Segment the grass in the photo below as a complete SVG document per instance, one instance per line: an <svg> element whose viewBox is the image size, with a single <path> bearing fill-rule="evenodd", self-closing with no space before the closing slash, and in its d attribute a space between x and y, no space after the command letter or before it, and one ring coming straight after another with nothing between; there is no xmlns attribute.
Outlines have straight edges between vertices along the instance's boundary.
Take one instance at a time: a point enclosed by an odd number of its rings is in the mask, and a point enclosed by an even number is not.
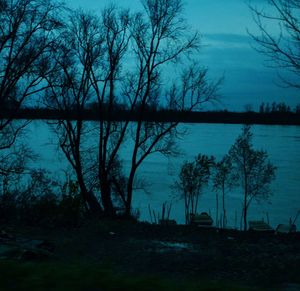
<svg viewBox="0 0 300 291"><path fill-rule="evenodd" d="M111 266L92 265L84 263L68 264L48 262L46 263L28 263L5 261L0 263L0 290L7 290L11 291L16 290L46 291L50 290L61 291L66 291L70 290L75 291L126 290L153 290L157 291L162 290L212 290L254 290L249 288L234 285L229 283L219 282L199 281L189 280L177 282L159 277L118 274L114 272Z"/></svg>

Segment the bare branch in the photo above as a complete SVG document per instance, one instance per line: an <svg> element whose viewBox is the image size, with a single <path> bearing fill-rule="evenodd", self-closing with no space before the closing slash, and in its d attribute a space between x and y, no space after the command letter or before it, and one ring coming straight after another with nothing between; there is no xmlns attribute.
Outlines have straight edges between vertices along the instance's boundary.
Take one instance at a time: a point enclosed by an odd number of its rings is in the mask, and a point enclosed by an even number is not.
<svg viewBox="0 0 300 291"><path fill-rule="evenodd" d="M249 4L249 6L253 14L253 18L260 32L260 35L255 35L249 32L256 44L255 49L259 52L267 56L271 67L278 68L278 67L292 72L297 78L295 82L281 78L286 85L298 88L300 84L299 78L300 74L300 19L299 15L300 9L300 0L269 0L270 8L270 13ZM277 36L271 29L271 25L274 27L274 23L279 30L279 34ZM266 23L271 24L268 28Z"/></svg>

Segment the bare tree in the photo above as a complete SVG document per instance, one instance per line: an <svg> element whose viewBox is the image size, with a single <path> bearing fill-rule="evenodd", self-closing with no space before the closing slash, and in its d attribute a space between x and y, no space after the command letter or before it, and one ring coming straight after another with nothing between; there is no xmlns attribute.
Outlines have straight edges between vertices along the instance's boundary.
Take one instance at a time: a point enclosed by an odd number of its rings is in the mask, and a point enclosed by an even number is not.
<svg viewBox="0 0 300 291"><path fill-rule="evenodd" d="M184 200L185 208L185 216L186 224L190 224L190 214L197 214L199 199L204 187L207 186L210 176L211 172L211 168L214 164L214 157L207 157L209 156L199 154L194 161L190 162L185 161L181 168L178 179L175 183L175 189L179 190Z"/></svg>
<svg viewBox="0 0 300 291"><path fill-rule="evenodd" d="M176 146L175 139L178 134L177 126L178 122L165 123L144 121L144 117L149 107L159 106L176 111L183 111L187 113L198 108L202 103L214 98L220 82L209 83L207 79L207 71L194 64L183 70L182 76L176 77L176 84L168 85L169 81L165 79L164 70L169 70L183 59L198 51L199 47L199 38L198 33L190 34L185 21L182 17L182 0L150 0L143 1L144 13L137 14L134 19L132 29L133 48L136 59L136 71L128 77L128 84L123 94L128 98L130 105L138 111L138 122L132 126L132 135L134 143L131 159L131 165L127 183L126 215L130 213L135 177L139 167L150 154L159 153L169 156L176 153Z"/></svg>
<svg viewBox="0 0 300 291"><path fill-rule="evenodd" d="M47 99L48 106L52 106L58 110L77 110L77 121L61 120L57 128L61 146L67 158L75 170L82 193L91 208L103 209L105 215L111 216L115 214L112 198L113 193L117 193L123 202L124 193L122 185L123 177L118 152L125 138L129 122L120 123L113 120L113 116L120 101L117 96L117 91L120 87L121 71L121 65L128 46L130 35L129 30L130 18L128 10L119 9L112 5L103 10L101 17L80 11L72 14L66 26L66 30L63 42L57 56L59 70L49 80L52 92ZM89 103L93 103L101 117L99 127L95 126L94 130L88 130L82 119L82 113ZM96 188L100 189L101 204L97 200L91 190ZM94 142L91 148L84 147L84 143L90 144ZM94 155L86 156L88 152Z"/></svg>
<svg viewBox="0 0 300 291"><path fill-rule="evenodd" d="M227 223L227 217L226 212L225 199L226 193L231 190L234 186L237 186L237 176L232 172L233 166L230 158L227 154L223 159L215 164L215 168L213 174L213 187L216 192L216 198L218 202L218 195L219 191L221 191L222 207L222 213L223 211L221 222L221 227L225 228ZM218 221L218 208L217 211L217 220L215 221Z"/></svg>
<svg viewBox="0 0 300 291"><path fill-rule="evenodd" d="M97 184L95 172L97 169L97 164L93 155L96 149L91 146L90 131L93 129L83 121L82 114L88 102L92 100L92 85L91 81L92 67L98 64L101 55L102 37L99 27L99 19L95 16L78 11L71 13L68 24L66 23L56 50L55 59L56 64L55 70L47 79L50 88L46 91L45 100L47 106L60 111L65 112L69 110L74 110L77 114L77 121L62 119L52 127L59 137L59 144L66 157L76 174L82 197L87 205L91 212L98 215L102 212L102 208L93 192Z"/></svg>
<svg viewBox="0 0 300 291"><path fill-rule="evenodd" d="M269 5L268 9L263 9L250 5L250 9L252 10L254 20L258 27L261 35L258 35L251 33L250 34L255 41L257 45L256 49L260 52L266 55L271 62L271 66L278 67L291 71L296 77L296 81L288 80L282 77L282 80L289 86L300 88L300 80L299 82L300 74L300 0L268 0ZM274 27L279 30L279 34L273 30Z"/></svg>
<svg viewBox="0 0 300 291"><path fill-rule="evenodd" d="M119 151L126 137L129 120L123 123L114 121L114 115L121 100L117 97L120 93L123 82L122 81L125 77L121 67L125 63L125 59L131 35L130 34L131 17L128 10L119 8L112 5L103 10L100 26L103 37L103 52L100 66L92 68L91 80L97 100L98 111L100 116L107 116L100 120L98 142L98 179L100 188L102 204L106 215L114 215L115 211L112 199L113 193L117 194L123 204L125 200L124 185L124 177L122 173L122 164L119 157Z"/></svg>
<svg viewBox="0 0 300 291"><path fill-rule="evenodd" d="M29 149L22 143L18 143L17 139L23 133L28 121L15 121L14 117L19 108L31 102L31 105L34 102L33 97L35 97L46 88L45 77L53 70L51 59L55 35L61 26L59 19L59 9L62 5L46 0L0 0L0 175L2 182L3 191L16 187L26 172L28 172L27 163L33 156ZM1 113L5 111L6 118L2 118Z"/></svg>
<svg viewBox="0 0 300 291"><path fill-rule="evenodd" d="M0 149L9 148L14 144L17 136L22 130L26 124L12 122L16 111L27 101L30 96L35 96L40 92L44 90L47 84L43 82L45 77L52 70L50 58L52 53L54 36L56 31L61 25L58 19L60 5L47 0L21 0L15 1L1 0L0 3L0 110ZM1 119L1 111L5 111L10 112L10 117L5 119Z"/></svg>
<svg viewBox="0 0 300 291"><path fill-rule="evenodd" d="M268 200L271 194L270 185L275 178L275 171L276 169L268 159L268 155L266 151L253 149L251 128L249 125L245 125L242 130L242 134L238 137L229 152L229 155L234 167L234 171L238 178L240 185L242 186L244 199L243 200L243 214L244 230L247 231L247 217L248 209L253 200L259 201L264 200Z"/></svg>
<svg viewBox="0 0 300 291"><path fill-rule="evenodd" d="M16 188L18 187L19 181L23 179L24 174L29 174L30 172L28 165L29 162L34 160L35 156L30 149L23 144L17 144L17 143L10 148L1 151L0 160L0 191L3 194L10 191L9 189Z"/></svg>
<svg viewBox="0 0 300 291"><path fill-rule="evenodd" d="M127 9L122 9L111 6L103 10L101 18L91 16L94 20L85 27L79 16L73 17L77 22L75 32L77 45L73 53L77 61L68 61L68 56L62 56L61 66L76 64L76 73L69 74L67 69L63 69L63 86L55 88L68 88L65 92L53 93L59 104L63 104L64 109L74 107L82 112L88 101L94 101L100 118L98 133L97 176L97 184L100 190L101 204L105 214L110 216L115 214L115 206L112 199L115 194L121 204L125 206L126 215L130 216L133 192L135 185L137 169L150 154L157 152L167 155L174 154L178 122L171 123L147 122L143 119L149 108L154 108L159 104L168 109L189 112L208 100L214 97L220 82L210 83L207 78L207 71L194 64L183 72L179 82L173 85L163 85L163 71L167 66L178 63L181 57L187 56L198 49L198 34L188 36L186 23L181 17L182 3L178 0L143 1L145 12L131 15ZM74 157L74 145L81 156L84 151L80 144L82 120L79 125L77 119L76 141L73 136L74 126L70 121L63 141L65 150ZM131 113L138 114L138 122L131 124L129 120L122 122L115 122L114 117L122 100ZM120 151L129 136L133 137L133 147L131 155L131 165L128 172L123 167ZM94 27L97 27L97 41L94 40ZM70 80L75 79L76 86L70 86ZM83 31L82 36L78 37L78 31ZM87 45L87 40L93 40ZM60 122L64 127L66 122Z"/></svg>

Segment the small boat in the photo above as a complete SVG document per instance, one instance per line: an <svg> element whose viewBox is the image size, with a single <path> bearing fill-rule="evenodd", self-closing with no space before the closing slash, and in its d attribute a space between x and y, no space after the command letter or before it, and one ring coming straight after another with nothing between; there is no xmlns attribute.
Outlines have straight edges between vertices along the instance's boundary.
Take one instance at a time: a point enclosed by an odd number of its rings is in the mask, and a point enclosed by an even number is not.
<svg viewBox="0 0 300 291"><path fill-rule="evenodd" d="M296 231L296 225L294 224L279 224L276 229L276 233L295 233Z"/></svg>
<svg viewBox="0 0 300 291"><path fill-rule="evenodd" d="M273 228L270 225L263 221L249 221L249 231L266 232L274 232Z"/></svg>
<svg viewBox="0 0 300 291"><path fill-rule="evenodd" d="M202 214L190 214L190 222L192 225L196 225L200 227L211 227L213 223L213 220L210 215L205 212L200 213Z"/></svg>

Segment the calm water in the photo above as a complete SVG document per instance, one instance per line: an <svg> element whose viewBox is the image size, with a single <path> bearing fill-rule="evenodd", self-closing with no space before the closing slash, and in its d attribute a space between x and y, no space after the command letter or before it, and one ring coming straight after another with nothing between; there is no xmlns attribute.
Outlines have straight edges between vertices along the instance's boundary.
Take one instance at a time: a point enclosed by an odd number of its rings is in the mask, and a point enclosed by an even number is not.
<svg viewBox="0 0 300 291"><path fill-rule="evenodd" d="M170 187L176 179L181 165L184 160L191 160L199 153L216 156L220 160L228 151L241 131L241 125L205 124L193 124L181 126L187 130L187 134L177 143L182 153L179 157L168 159L159 155L154 155L148 158L138 173L140 178L146 179L147 185L147 193L138 189L134 196L134 207L139 208L141 213L140 220L149 220L148 204L157 212L161 212L161 206L164 201L172 201L173 205L170 218L176 219L178 223L184 223L184 212L183 203ZM264 126L258 125L251 128L254 134L253 141L255 148L267 150L271 162L278 168L276 179L272 185L273 195L268 203L264 202L259 204L253 202L249 210L249 219L266 219L266 214L269 213L270 223L274 227L280 223L288 223L290 217L294 217L300 208L300 127L294 126ZM40 154L39 167L44 167L52 171L56 174L67 167L67 163L63 155L57 149L56 138L49 130L46 124L36 121L31 124L31 131L29 138L34 150ZM227 212L229 223L232 227L239 227L242 205L242 189L234 189L226 196ZM203 211L210 212L215 219L215 194L209 187L203 191L199 204L199 212ZM122 152L125 166L129 161L129 147ZM300 227L300 216L297 222L298 230Z"/></svg>

